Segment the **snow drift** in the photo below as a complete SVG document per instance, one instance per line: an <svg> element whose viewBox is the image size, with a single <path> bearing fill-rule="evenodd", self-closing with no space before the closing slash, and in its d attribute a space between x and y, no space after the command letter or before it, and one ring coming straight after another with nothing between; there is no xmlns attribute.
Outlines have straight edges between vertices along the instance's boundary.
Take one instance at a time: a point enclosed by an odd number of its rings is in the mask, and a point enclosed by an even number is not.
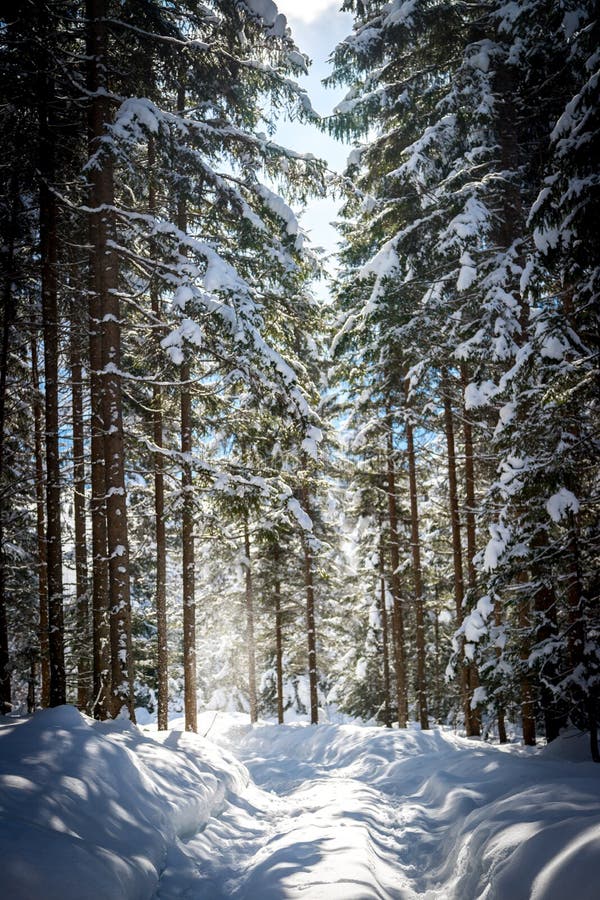
<svg viewBox="0 0 600 900"><path fill-rule="evenodd" d="M571 734L540 751L513 745L502 748L463 738L448 729L394 731L357 725L249 725L242 714L201 714L200 726L212 740L178 731L147 733L125 722L95 723L68 706L23 718L0 719L0 847L4 864L3 895L14 900L87 900L241 898L263 900L300 896L312 900L419 897L434 900L564 900L576 884L578 900L595 900L600 866L600 767L588 762L586 740Z"/></svg>
<svg viewBox="0 0 600 900"><path fill-rule="evenodd" d="M248 773L228 755L195 735L174 732L160 733L152 739L127 722L95 723L70 706L40 712L28 719L0 718L0 844L3 862L2 895L13 900L115 900L152 897L162 874L171 864L187 870L193 863L186 857L180 839L198 830L222 807L227 790L243 791Z"/></svg>

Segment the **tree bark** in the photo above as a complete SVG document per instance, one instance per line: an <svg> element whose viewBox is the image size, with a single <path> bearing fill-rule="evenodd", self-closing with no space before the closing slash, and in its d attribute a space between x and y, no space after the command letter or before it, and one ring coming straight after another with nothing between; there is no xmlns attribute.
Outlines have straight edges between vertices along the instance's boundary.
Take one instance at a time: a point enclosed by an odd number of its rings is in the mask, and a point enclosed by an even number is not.
<svg viewBox="0 0 600 900"><path fill-rule="evenodd" d="M503 703L500 703L496 710L499 741L502 744L508 743L508 739L506 731L505 718L505 712ZM500 603L497 597L494 602L494 623L496 628L499 629L502 623L502 611ZM501 647L496 647L496 659L500 660L502 653Z"/></svg>
<svg viewBox="0 0 600 900"><path fill-rule="evenodd" d="M540 674L540 699L544 721L545 736L548 743L557 738L560 734L560 730L566 723L566 715L557 702L550 684L556 683L556 670L554 658L549 657L546 661ZM541 581L535 593L533 602L536 619L536 643L547 641L557 634L556 597L552 586ZM540 574L540 579L544 577Z"/></svg>
<svg viewBox="0 0 600 900"><path fill-rule="evenodd" d="M183 604L184 703L186 730L196 732L197 724L195 589L195 561L193 505L192 446L192 407L189 362L183 361L180 374L181 381L180 406L181 416L182 492L183 504L182 508ZM187 205L185 196L180 194L177 199L177 222L180 232L187 232ZM183 112L185 105L185 87L182 82L178 90L177 105L178 111Z"/></svg>
<svg viewBox="0 0 600 900"><path fill-rule="evenodd" d="M303 531L304 570L305 574L308 662L309 687L310 703L310 716L311 724L318 724L318 680L316 642L315 609L313 562L313 551L310 543L310 539ZM304 509L310 516L308 488L304 486L301 493Z"/></svg>
<svg viewBox="0 0 600 900"><path fill-rule="evenodd" d="M160 385L154 385L152 407L154 451L154 486L156 565L155 584L157 631L157 680L158 684L157 709L158 728L165 731L168 727L168 650L166 592L166 537L164 507L164 476L162 391ZM155 157L154 139L150 137L148 141L149 199L149 214L156 217L157 211L156 188L154 175ZM152 312L156 324L160 321L161 311L160 297L155 278L153 278L150 286Z"/></svg>
<svg viewBox="0 0 600 900"><path fill-rule="evenodd" d="M108 575L103 430L101 389L102 349L101 344L100 321L102 313L99 296L91 290L89 302L90 421L91 498L90 502L92 565L92 638L93 660L93 695L91 707L92 715L101 720L108 718L110 705L110 653ZM92 246L94 246L94 230L92 226L91 230Z"/></svg>
<svg viewBox="0 0 600 900"><path fill-rule="evenodd" d="M586 639L585 614L579 555L579 539L576 515L570 514L570 535L567 559L568 572L567 593L567 609L569 625L568 638L568 649L571 671L578 669L589 678L589 668L586 663ZM577 700L583 701L583 712L587 720L586 724L589 729L591 758L595 762L600 762L600 751L598 739L597 697L598 691L597 687L589 683L580 689L580 695Z"/></svg>
<svg viewBox="0 0 600 900"><path fill-rule="evenodd" d="M472 603L475 596L477 584L477 578L474 560L476 553L476 520L475 515L476 509L475 486L474 453L472 424L463 402L463 435L465 455L465 488L466 506L465 521L466 527L467 551L468 600ZM471 660L466 667L467 692L470 699L474 691L479 685L477 666ZM479 711L471 708L469 703L470 719L470 732L472 736L481 736L481 719ZM463 362L460 369L461 373L461 385L463 393L469 382L469 376L467 364Z"/></svg>
<svg viewBox="0 0 600 900"><path fill-rule="evenodd" d="M40 138L39 224L42 310L44 342L46 489L46 506L50 685L50 707L66 703L66 681L64 655L64 637L60 471L58 390L59 352L58 288L57 273L58 231L58 212L56 199L52 188L56 172L55 136L53 129L54 86L49 69L49 54L45 50L42 55L39 76L38 107Z"/></svg>
<svg viewBox="0 0 600 900"><path fill-rule="evenodd" d="M392 619L392 629L394 648L394 656L396 683L397 708L399 728L405 728L408 720L408 709L404 631L404 621L400 595L399 559L397 501L396 493L393 439L391 425L389 420L387 436L387 458L388 512L390 531L391 585L393 602Z"/></svg>
<svg viewBox="0 0 600 900"><path fill-rule="evenodd" d="M38 557L39 634L40 652L41 686L40 702L43 709L50 705L50 674L49 651L48 597L44 486L45 482L43 455L43 437L44 429L42 401L39 384L37 339L34 333L31 339L31 346L35 458L36 522Z"/></svg>
<svg viewBox="0 0 600 900"><path fill-rule="evenodd" d="M7 613L6 578L6 560L4 546L4 511L6 492L4 479L5 473L5 445L6 399L10 335L15 316L15 299L13 293L13 286L15 279L15 255L14 250L17 225L17 212L19 192L16 178L14 172L10 182L10 215L6 245L0 251L5 258L3 268L4 278L2 294L2 337L0 354L0 714L8 714L12 709L12 693Z"/></svg>
<svg viewBox="0 0 600 900"><path fill-rule="evenodd" d="M245 577L246 635L248 660L248 680L250 715L250 720L252 724L256 723L258 716L256 682L256 668L254 622L254 601L252 571L250 553L250 538L247 512L244 516L244 549L245 559L244 563Z"/></svg>
<svg viewBox="0 0 600 900"><path fill-rule="evenodd" d="M99 719L106 719L110 715L111 695L108 565L106 509L106 486L104 452L104 429L102 405L103 381L102 337L101 322L103 315L102 280L99 253L101 238L99 231L99 215L93 214L89 217L90 255L89 326L91 465L91 494L90 511L92 531L92 627L93 649L93 689L92 714ZM106 39L103 24L93 20L103 15L103 4L90 0L86 3L87 25L88 88L94 94L103 84L102 66L106 48ZM99 98L89 101L88 123L89 157L99 151L99 138L103 132L104 111ZM90 186L90 204L94 208L97 201L95 184L92 179Z"/></svg>
<svg viewBox="0 0 600 900"><path fill-rule="evenodd" d="M458 629L462 625L463 617L464 586L461 537L457 481L453 418L448 371L443 368L441 387L443 398L445 433L446 437L449 493L449 508L451 524L453 559L453 573L456 616L456 624ZM471 719L470 698L468 694L464 653L464 639L461 635L459 656L460 678L460 690L467 736L471 736Z"/></svg>
<svg viewBox="0 0 600 900"><path fill-rule="evenodd" d="M91 699L91 689L90 678L92 669L90 647L89 597L86 525L86 479L84 457L83 380L83 370L81 346L82 340L79 321L72 303L71 309L70 332L70 352L72 407L74 515L75 549L77 642L79 650L78 659L77 704L80 710L89 712Z"/></svg>
<svg viewBox="0 0 600 900"><path fill-rule="evenodd" d="M387 728L392 728L391 697L391 687L389 658L388 625L386 599L385 564L385 558L383 542L383 534L380 541L379 556L379 568L380 590L379 607L382 629L382 651L383 673L383 684L384 698L383 702L384 712L384 723Z"/></svg>
<svg viewBox="0 0 600 900"><path fill-rule="evenodd" d="M534 694L532 682L529 672L528 660L530 652L531 619L529 601L526 593L519 602L518 621L520 633L520 653L522 668L520 681L523 743L528 746L534 746L536 742Z"/></svg>
<svg viewBox="0 0 600 900"><path fill-rule="evenodd" d="M429 729L427 702L427 695L425 671L425 634L423 590L420 545L416 469L413 427L408 418L405 427L407 446L411 519L411 543L412 565L415 594L417 664L417 704L421 729Z"/></svg>
<svg viewBox="0 0 600 900"><path fill-rule="evenodd" d="M284 724L283 672L283 620L281 604L281 580L279 576L279 566L280 552L279 545L276 543L274 548L273 555L275 569L274 586L275 622L276 644L276 673L277 695L278 724Z"/></svg>
<svg viewBox="0 0 600 900"><path fill-rule="evenodd" d="M182 472L182 494L183 500L182 517L183 589L183 635L185 727L187 731L197 732L196 665L195 608L195 558L193 508L193 484L191 458L192 450L192 410L190 384L190 371L188 363L184 362L181 367L181 449L183 461Z"/></svg>
<svg viewBox="0 0 600 900"><path fill-rule="evenodd" d="M441 714L440 663L440 620L439 622L440 611L438 593L438 586L436 583L435 590L434 623L434 648L433 677L434 685L433 694L434 716L436 721L440 722Z"/></svg>
<svg viewBox="0 0 600 900"><path fill-rule="evenodd" d="M110 103L108 95L108 36L105 21L107 10L106 0L87 0L89 75L88 86L92 94L89 121L91 154L97 154L96 164L90 167L91 206L93 210L93 275L94 293L99 297L102 350L102 406L108 571L111 691L110 696L110 711L113 718L125 711L134 721L129 555L124 459L121 377L121 324L118 292L118 262L110 243L115 231L113 168L110 153L102 149L101 142L110 119Z"/></svg>

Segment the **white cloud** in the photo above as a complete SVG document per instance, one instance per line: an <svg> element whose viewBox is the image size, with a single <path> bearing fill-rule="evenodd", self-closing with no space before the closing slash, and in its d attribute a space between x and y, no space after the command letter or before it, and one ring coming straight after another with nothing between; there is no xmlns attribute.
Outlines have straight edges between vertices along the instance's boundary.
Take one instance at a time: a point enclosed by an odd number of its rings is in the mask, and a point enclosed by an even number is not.
<svg viewBox="0 0 600 900"><path fill-rule="evenodd" d="M279 11L285 14L289 20L294 20L309 24L316 22L321 16L328 12L339 9L342 0L276 0Z"/></svg>

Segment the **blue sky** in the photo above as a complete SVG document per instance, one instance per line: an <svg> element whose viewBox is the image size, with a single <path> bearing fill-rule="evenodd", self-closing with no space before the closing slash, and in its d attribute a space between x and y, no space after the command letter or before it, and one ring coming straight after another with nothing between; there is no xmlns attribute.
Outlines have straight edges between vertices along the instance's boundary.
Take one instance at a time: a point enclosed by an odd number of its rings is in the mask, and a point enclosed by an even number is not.
<svg viewBox="0 0 600 900"><path fill-rule="evenodd" d="M317 112L323 116L328 115L347 91L346 87L326 91L320 81L331 72L331 68L327 60L338 42L352 31L352 16L338 11L340 0L276 0L279 10L286 15L295 40L301 51L307 54L313 62L308 75L298 80L307 91ZM281 121L276 133L276 141L300 152L309 152L326 159L333 170L342 171L351 148L349 144L338 142L311 125ZM335 252L338 237L336 231L329 223L335 218L339 202L329 199L311 201L302 215L302 226L308 231L314 244L323 247L328 253Z"/></svg>

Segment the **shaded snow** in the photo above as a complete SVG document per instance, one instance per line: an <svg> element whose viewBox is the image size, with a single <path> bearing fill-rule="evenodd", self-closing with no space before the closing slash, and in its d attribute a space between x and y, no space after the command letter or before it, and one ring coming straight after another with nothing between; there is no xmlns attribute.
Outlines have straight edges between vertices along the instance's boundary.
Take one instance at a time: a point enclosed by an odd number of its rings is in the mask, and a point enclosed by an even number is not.
<svg viewBox="0 0 600 900"><path fill-rule="evenodd" d="M301 897L310 899L419 898L426 900L563 900L577 884L578 900L595 900L600 859L600 769L588 761L582 738L572 732L540 752L515 745L502 748L463 738L447 728L393 730L355 725L250 725L244 715L207 712L198 717L202 738L178 730L148 733L123 722L98 724L65 707L36 714L32 719L0 719L0 838L4 863L3 894L12 900L112 898L241 898L249 900Z"/></svg>

